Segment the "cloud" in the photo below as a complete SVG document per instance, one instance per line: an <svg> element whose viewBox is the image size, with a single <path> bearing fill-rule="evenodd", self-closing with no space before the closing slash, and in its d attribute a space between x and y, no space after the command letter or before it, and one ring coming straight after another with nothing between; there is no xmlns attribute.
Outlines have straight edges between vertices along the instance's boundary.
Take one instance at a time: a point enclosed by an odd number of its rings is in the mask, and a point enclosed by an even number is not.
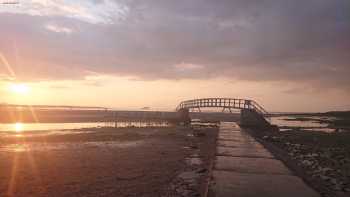
<svg viewBox="0 0 350 197"><path fill-rule="evenodd" d="M175 70L183 72L197 70L202 69L205 67L201 65L194 64L184 63L185 62L178 64L174 65L174 68Z"/></svg>
<svg viewBox="0 0 350 197"><path fill-rule="evenodd" d="M48 1L47 5L40 1L35 1L36 8L24 2L21 9L11 11L0 8L1 25L0 50L7 58L18 78L31 79L81 79L90 72L119 75L132 76L145 80L168 79L207 79L220 77L250 81L288 81L302 83L321 88L331 87L349 90L350 78L350 57L348 53L350 49L350 2L345 0L328 1L324 0L294 1L289 2L274 0L261 1L225 0L219 1L199 0L187 1L155 0L139 1L135 0L125 1ZM42 27L48 24L53 25L48 31ZM71 36L59 36L57 32L64 32ZM7 72L0 70L2 74ZM70 29L73 33L68 33Z"/></svg>
<svg viewBox="0 0 350 197"><path fill-rule="evenodd" d="M45 28L50 31L58 33L70 34L74 31L73 30L67 27L59 26L58 26L54 24L49 24L45 25Z"/></svg>
<svg viewBox="0 0 350 197"><path fill-rule="evenodd" d="M27 15L36 16L45 16L49 17L54 16L62 17L67 17L80 20L86 22L94 24L102 23L103 24L112 24L118 20L120 20L124 18L128 11L128 8L110 0L97 1L83 0L78 0L74 1L68 0L32 0L30 1L21 1L17 4L13 5L3 6L0 8L0 12L7 13L23 14Z"/></svg>

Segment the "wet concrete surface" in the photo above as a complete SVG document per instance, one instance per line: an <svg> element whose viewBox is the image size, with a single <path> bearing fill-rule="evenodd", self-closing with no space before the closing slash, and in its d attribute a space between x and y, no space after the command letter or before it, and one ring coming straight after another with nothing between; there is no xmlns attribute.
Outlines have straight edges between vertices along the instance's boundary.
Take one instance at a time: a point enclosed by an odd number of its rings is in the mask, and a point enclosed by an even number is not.
<svg viewBox="0 0 350 197"><path fill-rule="evenodd" d="M231 137L224 136L220 136L219 135L218 140L225 141L241 142L243 143L250 142L255 142L255 140L248 138L247 138L240 136L229 136Z"/></svg>
<svg viewBox="0 0 350 197"><path fill-rule="evenodd" d="M309 187L298 177L293 175L291 171L280 161L274 158L274 156L258 142L247 133L241 130L237 124L233 123L221 123L217 141L216 158L213 169L212 176L213 177L210 183L209 194L210 197L230 197L234 196L241 197L253 197L257 196L266 197L277 197L281 196L290 197L298 196L315 197L320 195Z"/></svg>
<svg viewBox="0 0 350 197"><path fill-rule="evenodd" d="M212 189L216 192L214 196L219 197L298 197L315 197L320 196L306 185L304 183L301 179L295 176L285 175L257 174L246 173L214 170L213 174L216 182Z"/></svg>
<svg viewBox="0 0 350 197"><path fill-rule="evenodd" d="M242 157L247 157L266 158L273 158L272 154L265 149L263 148L252 148L246 147L242 148L238 147L239 148L223 147L217 147L217 155L220 156Z"/></svg>
<svg viewBox="0 0 350 197"><path fill-rule="evenodd" d="M291 172L286 168L282 162L275 159L260 158L232 157L221 156L217 156L215 167L215 169L220 170L233 171L247 173L254 173L258 174L262 173L275 174L291 174Z"/></svg>
<svg viewBox="0 0 350 197"><path fill-rule="evenodd" d="M255 142L248 142L250 143L244 142L231 141L223 140L218 140L217 143L218 146L223 147L233 147L240 148L238 147L244 148L242 147L246 148L244 147L251 148L260 148L264 147L259 143Z"/></svg>

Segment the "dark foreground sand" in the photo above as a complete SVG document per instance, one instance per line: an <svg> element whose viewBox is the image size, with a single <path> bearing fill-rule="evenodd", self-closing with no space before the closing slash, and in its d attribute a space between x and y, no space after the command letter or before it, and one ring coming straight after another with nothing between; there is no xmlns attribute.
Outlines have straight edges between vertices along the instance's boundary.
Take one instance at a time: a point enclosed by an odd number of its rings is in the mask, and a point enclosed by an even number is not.
<svg viewBox="0 0 350 197"><path fill-rule="evenodd" d="M200 196L204 192L208 166L213 156L215 149L216 128L201 130L206 135L194 136L190 129L175 127L170 128L138 128L102 129L79 131L74 134L54 135L27 136L9 137L0 137L0 196L153 196Z"/></svg>

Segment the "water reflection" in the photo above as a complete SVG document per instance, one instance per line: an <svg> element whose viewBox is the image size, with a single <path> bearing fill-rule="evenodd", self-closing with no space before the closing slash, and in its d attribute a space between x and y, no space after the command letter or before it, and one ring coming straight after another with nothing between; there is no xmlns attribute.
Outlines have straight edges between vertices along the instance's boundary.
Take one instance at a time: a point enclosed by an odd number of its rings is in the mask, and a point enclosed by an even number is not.
<svg viewBox="0 0 350 197"><path fill-rule="evenodd" d="M335 128L330 128L328 123L325 122L330 120L334 120L337 118L333 117L329 117L309 116L311 117L305 116L280 116L276 117L272 117L271 119L271 123L280 127L280 131L300 130L301 129L305 131L318 131L330 133L335 131Z"/></svg>
<svg viewBox="0 0 350 197"><path fill-rule="evenodd" d="M271 123L277 125L281 127L314 127L312 128L319 127L326 127L329 125L326 123L322 123L318 122L316 118L311 120L312 119L306 120L299 120L294 117L288 116L281 116L279 117L272 117L271 119Z"/></svg>
<svg viewBox="0 0 350 197"><path fill-rule="evenodd" d="M10 144L2 146L0 146L0 152L21 152L46 151L69 150L76 150L90 148L90 149L105 148L109 149L110 148L126 148L139 146L144 144L144 140L138 140L134 141L112 141L90 142L67 142L45 143L39 143L41 142L33 143L22 143Z"/></svg>
<svg viewBox="0 0 350 197"><path fill-rule="evenodd" d="M19 123L6 123L0 124L0 132L14 132L19 133L27 131L33 131L62 130L68 130L86 128L90 128L101 127L105 126L105 123L101 122L80 123L21 123L17 122Z"/></svg>
<svg viewBox="0 0 350 197"><path fill-rule="evenodd" d="M9 145L0 147L0 151L18 152L22 152L29 151L30 149L28 145L26 144L11 144Z"/></svg>
<svg viewBox="0 0 350 197"><path fill-rule="evenodd" d="M0 126L0 132L12 132L21 133L31 131L51 131L66 130L70 130L86 128L90 128L113 127L154 127L152 126L159 127L166 127L170 125L166 122L133 122L127 121L129 122L118 122L117 124L113 123L97 122L92 122L70 123L16 123L1 123Z"/></svg>

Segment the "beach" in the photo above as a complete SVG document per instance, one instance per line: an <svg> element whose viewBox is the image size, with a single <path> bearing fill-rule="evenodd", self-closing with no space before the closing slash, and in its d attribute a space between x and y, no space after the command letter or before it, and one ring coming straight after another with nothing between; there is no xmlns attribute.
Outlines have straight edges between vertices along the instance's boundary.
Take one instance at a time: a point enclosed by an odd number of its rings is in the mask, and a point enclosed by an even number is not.
<svg viewBox="0 0 350 197"><path fill-rule="evenodd" d="M193 135L193 131L189 128L176 126L161 128L154 127L140 128L106 128L84 129L75 130L68 134L45 135L45 131L39 135L21 134L14 136L1 136L0 141L0 196L185 196L198 196L205 192L205 187L209 166L215 150L216 128L204 128L200 130L201 135Z"/></svg>

